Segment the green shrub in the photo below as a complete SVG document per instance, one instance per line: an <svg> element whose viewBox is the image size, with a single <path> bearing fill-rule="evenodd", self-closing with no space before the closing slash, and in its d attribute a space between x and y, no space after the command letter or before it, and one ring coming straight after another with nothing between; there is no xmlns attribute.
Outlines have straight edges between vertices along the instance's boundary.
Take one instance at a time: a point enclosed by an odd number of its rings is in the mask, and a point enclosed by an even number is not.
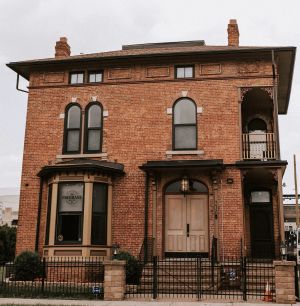
<svg viewBox="0 0 300 306"><path fill-rule="evenodd" d="M113 259L120 260L125 260L126 262L126 283L129 284L137 284L139 283L142 271L142 266L136 258L128 252L124 251L119 251L119 253L113 257L115 258Z"/></svg>
<svg viewBox="0 0 300 306"><path fill-rule="evenodd" d="M14 262L15 268L15 279L18 280L28 281L32 281L36 278L41 276L42 274L42 263L40 258L38 254L30 251L26 251L21 253L21 254L17 256Z"/></svg>
<svg viewBox="0 0 300 306"><path fill-rule="evenodd" d="M13 261L14 259L15 252L16 232L16 228L12 227L8 227L7 225L3 225L5 226L0 226L0 262L6 262Z"/></svg>

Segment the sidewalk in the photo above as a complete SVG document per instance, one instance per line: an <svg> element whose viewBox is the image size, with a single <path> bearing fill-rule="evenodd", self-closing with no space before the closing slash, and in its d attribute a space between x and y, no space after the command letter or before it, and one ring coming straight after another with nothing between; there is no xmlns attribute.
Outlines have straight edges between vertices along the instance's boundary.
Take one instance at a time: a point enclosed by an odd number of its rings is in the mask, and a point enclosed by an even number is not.
<svg viewBox="0 0 300 306"><path fill-rule="evenodd" d="M14 304L17 305L76 305L99 306L199 306L261 306L265 306L269 305L278 306L296 305L294 304L285 304L267 303L233 302L210 302L188 301L174 301L176 300L168 301L148 301L132 300L116 301L76 300L69 300L47 299L29 299L7 298L0 298L0 305ZM296 304L300 305L299 303Z"/></svg>

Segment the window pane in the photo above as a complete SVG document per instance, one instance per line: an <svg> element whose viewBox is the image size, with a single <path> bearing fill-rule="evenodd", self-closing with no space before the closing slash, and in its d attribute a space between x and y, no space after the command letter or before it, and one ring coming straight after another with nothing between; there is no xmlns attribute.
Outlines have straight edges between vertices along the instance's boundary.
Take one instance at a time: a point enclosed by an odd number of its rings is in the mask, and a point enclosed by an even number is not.
<svg viewBox="0 0 300 306"><path fill-rule="evenodd" d="M270 193L267 191L253 191L255 192L251 192L251 203L269 203L270 201Z"/></svg>
<svg viewBox="0 0 300 306"><path fill-rule="evenodd" d="M176 126L175 129L175 149L195 149L196 147L196 127L194 126Z"/></svg>
<svg viewBox="0 0 300 306"><path fill-rule="evenodd" d="M68 152L79 151L80 139L80 134L79 130L72 130L67 132L67 150Z"/></svg>
<svg viewBox="0 0 300 306"><path fill-rule="evenodd" d="M83 83L84 79L84 73L73 73L71 74L70 83L72 84L76 84Z"/></svg>
<svg viewBox="0 0 300 306"><path fill-rule="evenodd" d="M93 212L100 213L106 213L107 207L107 185L105 184L95 183L93 186L93 200L92 204L93 208Z"/></svg>
<svg viewBox="0 0 300 306"><path fill-rule="evenodd" d="M77 74L71 74L71 81L70 79L71 84L76 84L77 82Z"/></svg>
<svg viewBox="0 0 300 306"><path fill-rule="evenodd" d="M190 189L195 192L203 192L207 193L208 191L206 186L200 182L196 181L192 181L191 179L190 184Z"/></svg>
<svg viewBox="0 0 300 306"><path fill-rule="evenodd" d="M59 227L57 239L59 242L70 241L77 242L81 242L81 215L60 215L59 218Z"/></svg>
<svg viewBox="0 0 300 306"><path fill-rule="evenodd" d="M180 181L175 181L177 182L174 182L168 185L168 187L167 187L165 192L168 193L180 193L181 191Z"/></svg>
<svg viewBox="0 0 300 306"><path fill-rule="evenodd" d="M89 82L95 82L95 74L90 74L89 77Z"/></svg>
<svg viewBox="0 0 300 306"><path fill-rule="evenodd" d="M67 128L80 128L80 119L81 111L79 107L75 105L75 106L70 107L68 111L68 117Z"/></svg>
<svg viewBox="0 0 300 306"><path fill-rule="evenodd" d="M193 77L193 67L185 67L185 76L186 78L190 78Z"/></svg>
<svg viewBox="0 0 300 306"><path fill-rule="evenodd" d="M184 78L184 67L178 67L177 70L176 77L179 78Z"/></svg>
<svg viewBox="0 0 300 306"><path fill-rule="evenodd" d="M59 205L59 212L82 212L83 206L83 183L65 183L59 185L59 199L58 197Z"/></svg>
<svg viewBox="0 0 300 306"><path fill-rule="evenodd" d="M93 212L92 219L92 231L91 236L92 240L92 244L106 244L107 228L107 185L100 183L95 183L93 186L93 190L92 211Z"/></svg>
<svg viewBox="0 0 300 306"><path fill-rule="evenodd" d="M174 123L177 124L189 124L196 123L196 109L195 104L191 101L187 99L182 99L175 104L174 111Z"/></svg>
<svg viewBox="0 0 300 306"><path fill-rule="evenodd" d="M84 75L85 74L81 73L77 75L77 83L83 83L84 79Z"/></svg>
<svg viewBox="0 0 300 306"><path fill-rule="evenodd" d="M100 73L90 73L89 76L89 82L93 83L94 82L102 82L102 73L98 72Z"/></svg>
<svg viewBox="0 0 300 306"><path fill-rule="evenodd" d="M101 107L98 105L93 105L89 108L88 115L88 126L89 128L94 127L101 127L101 118L102 120Z"/></svg>
<svg viewBox="0 0 300 306"><path fill-rule="evenodd" d="M95 82L102 82L102 73L97 73L96 76Z"/></svg>
<svg viewBox="0 0 300 306"><path fill-rule="evenodd" d="M88 151L96 151L100 150L100 143L101 131L99 130L89 130L88 133Z"/></svg>
<svg viewBox="0 0 300 306"><path fill-rule="evenodd" d="M91 240L92 244L99 244L106 245L107 241L107 220L106 215L102 214L98 215L93 215L92 220L92 225Z"/></svg>

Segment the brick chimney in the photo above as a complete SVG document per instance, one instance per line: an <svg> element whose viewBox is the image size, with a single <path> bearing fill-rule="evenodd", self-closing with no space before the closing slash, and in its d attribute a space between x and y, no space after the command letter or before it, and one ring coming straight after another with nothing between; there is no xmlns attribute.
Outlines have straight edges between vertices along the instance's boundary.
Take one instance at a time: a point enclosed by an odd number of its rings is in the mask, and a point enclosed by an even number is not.
<svg viewBox="0 0 300 306"><path fill-rule="evenodd" d="M228 34L228 46L239 46L239 32L238 25L236 19L230 19L227 30Z"/></svg>
<svg viewBox="0 0 300 306"><path fill-rule="evenodd" d="M70 56L71 52L70 47L67 41L67 38L65 37L60 37L60 40L56 42L55 49L55 57L65 57Z"/></svg>

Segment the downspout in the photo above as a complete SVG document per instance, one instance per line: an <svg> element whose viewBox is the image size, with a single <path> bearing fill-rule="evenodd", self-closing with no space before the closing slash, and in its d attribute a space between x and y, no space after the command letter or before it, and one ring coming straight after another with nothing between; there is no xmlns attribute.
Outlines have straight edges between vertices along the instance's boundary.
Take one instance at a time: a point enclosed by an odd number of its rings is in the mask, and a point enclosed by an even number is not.
<svg viewBox="0 0 300 306"><path fill-rule="evenodd" d="M16 87L17 90L23 92L28 93L28 91L24 90L19 88L19 76L20 76L18 72L17 76Z"/></svg>
<svg viewBox="0 0 300 306"><path fill-rule="evenodd" d="M152 183L152 226L153 252L153 256L156 256L157 254L157 181L156 177L154 177Z"/></svg>
<svg viewBox="0 0 300 306"><path fill-rule="evenodd" d="M274 113L274 119L276 135L276 142L277 160L280 160L279 130L278 121L278 110L277 87L276 66L274 50L272 50L272 59L273 81L273 91ZM277 193L278 203L278 207L279 229L280 238L279 236L280 243L281 242L285 240L284 229L284 222L283 203L282 182L282 168L281 167L280 171L277 171L278 179Z"/></svg>
<svg viewBox="0 0 300 306"><path fill-rule="evenodd" d="M36 233L35 248L35 252L38 252L39 239L40 221L41 209L42 203L42 199L43 183L43 179L44 178L40 177L40 185L39 194L38 211L37 220L36 229Z"/></svg>
<svg viewBox="0 0 300 306"><path fill-rule="evenodd" d="M144 262L146 262L148 258L148 215L149 197L149 176L148 172L146 172L145 183L145 202L144 221Z"/></svg>

